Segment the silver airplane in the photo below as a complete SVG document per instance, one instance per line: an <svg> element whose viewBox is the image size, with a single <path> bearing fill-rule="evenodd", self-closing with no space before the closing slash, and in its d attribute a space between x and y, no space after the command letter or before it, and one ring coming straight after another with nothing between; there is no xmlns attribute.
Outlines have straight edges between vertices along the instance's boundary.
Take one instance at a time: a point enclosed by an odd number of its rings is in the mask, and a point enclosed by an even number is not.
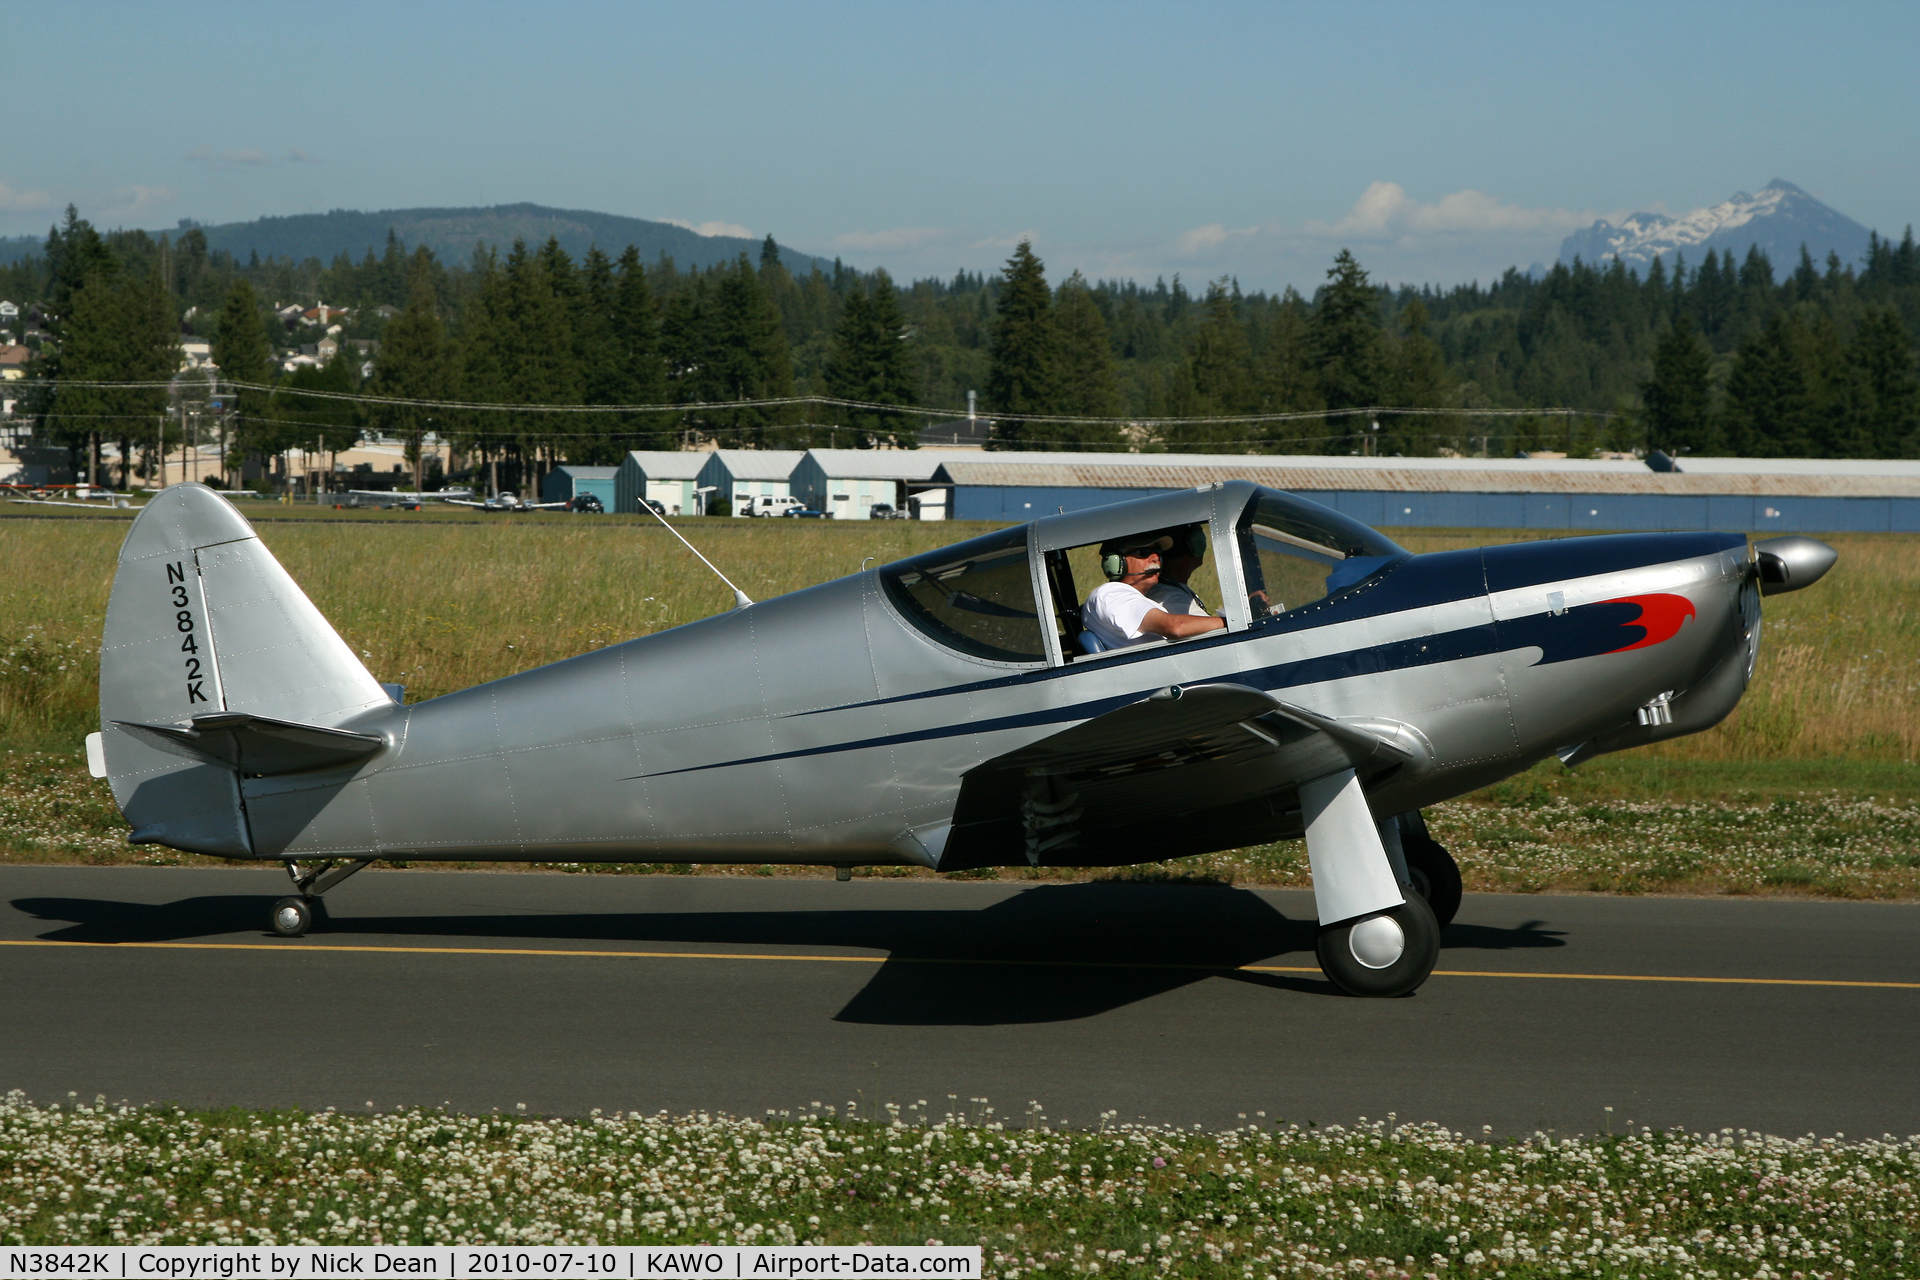
<svg viewBox="0 0 1920 1280"><path fill-rule="evenodd" d="M450 504L476 508L488 511L512 512L542 510L558 510L568 508L569 502L538 503L519 498L513 491L503 491L484 500L472 501L455 498L444 499Z"/></svg>
<svg viewBox="0 0 1920 1280"><path fill-rule="evenodd" d="M1498 781L1555 754L1567 763L1707 729L1730 713L1752 678L1764 596L1814 583L1837 556L1816 540L1698 532L1584 537L1413 555L1366 525L1301 498L1238 481L1035 520L756 604L737 591L732 611L410 706L363 666L227 500L194 483L166 488L137 516L121 551L101 648L101 731L87 745L140 844L284 864L298 891L273 905L270 927L292 937L312 926L320 894L377 858L736 863L921 866L945 872L993 866L1119 866L1304 836L1319 921L1317 955L1329 980L1353 995L1398 996L1424 982L1460 897L1459 869L1422 823L1420 809ZM1071 553L1171 528L1211 551L1225 606L1197 637L1104 650L1085 642Z"/></svg>

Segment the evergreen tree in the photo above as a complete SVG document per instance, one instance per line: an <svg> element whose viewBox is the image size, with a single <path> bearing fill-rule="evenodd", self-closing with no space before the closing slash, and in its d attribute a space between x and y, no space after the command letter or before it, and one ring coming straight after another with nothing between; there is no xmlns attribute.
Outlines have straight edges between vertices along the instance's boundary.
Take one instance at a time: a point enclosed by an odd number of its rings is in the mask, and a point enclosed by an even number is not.
<svg viewBox="0 0 1920 1280"><path fill-rule="evenodd" d="M1710 455L1724 451L1725 443L1711 409L1710 365L1711 353L1695 332L1689 319L1682 313L1661 337L1653 354L1652 376L1641 385L1647 446L1676 456L1685 451Z"/></svg>
<svg viewBox="0 0 1920 1280"><path fill-rule="evenodd" d="M1920 456L1920 379L1916 378L1913 343L1899 315L1891 306L1869 308L1847 353L1849 377L1837 411L1847 424L1849 434L1865 441L1868 451L1859 455L1887 458Z"/></svg>
<svg viewBox="0 0 1920 1280"><path fill-rule="evenodd" d="M655 404L667 400L665 366L661 356L658 314L646 271L634 246L630 245L619 259L609 321L614 342L617 377L607 389L610 403ZM657 430L666 424L659 415L623 414L620 426L629 431ZM642 447L659 447L651 443Z"/></svg>
<svg viewBox="0 0 1920 1280"><path fill-rule="evenodd" d="M415 270L404 310L388 327L376 363L369 390L375 395L413 401L451 400L456 359L439 317L430 279L424 271ZM448 427L445 410L417 404L375 404L369 407L372 424L381 434L403 441L407 461L412 464L415 490L419 490L424 482L422 444L426 435Z"/></svg>
<svg viewBox="0 0 1920 1280"><path fill-rule="evenodd" d="M1737 455L1752 457L1799 457L1807 454L1812 433L1813 402L1803 360L1785 315L1779 313L1741 345L1727 380L1725 412L1727 441Z"/></svg>
<svg viewBox="0 0 1920 1280"><path fill-rule="evenodd" d="M1366 273L1347 249L1341 250L1317 299L1310 332L1312 358L1321 395L1328 411L1361 408L1381 402L1384 377L1383 339L1379 318L1379 298ZM1334 451L1345 452L1365 425L1351 415L1333 420L1334 430L1341 433Z"/></svg>
<svg viewBox="0 0 1920 1280"><path fill-rule="evenodd" d="M1270 413L1308 412L1319 407L1318 393L1311 367L1311 316L1305 300L1289 286L1256 331L1258 343L1254 359L1254 376L1260 411ZM1296 449L1302 426L1297 420L1263 424L1258 434L1272 446L1291 451Z"/></svg>
<svg viewBox="0 0 1920 1280"><path fill-rule="evenodd" d="M1060 286L1052 305L1057 340L1056 407L1060 414L1093 417L1117 417L1121 413L1109 329L1100 308L1084 277L1077 270ZM1116 423L1074 423L1070 424L1031 424L1026 438L1085 446L1116 445L1121 437Z"/></svg>
<svg viewBox="0 0 1920 1280"><path fill-rule="evenodd" d="M278 451L278 434L271 410L269 391L262 389L273 377L272 355L256 296L245 277L232 283L215 323L211 347L212 358L224 379L251 385L238 388L223 424L223 467L231 481L237 481L239 470L235 462L251 454L267 455Z"/></svg>
<svg viewBox="0 0 1920 1280"><path fill-rule="evenodd" d="M990 347L986 392L987 408L991 414L1048 414L1053 411L1057 394L1056 369L1058 339L1052 313L1052 300L1041 260L1033 254L1030 242L1023 239L1003 268ZM1018 448L1028 436L1029 424L1009 420L998 425L1000 446Z"/></svg>
<svg viewBox="0 0 1920 1280"><path fill-rule="evenodd" d="M177 330L171 302L156 272L144 280L131 280L110 261L92 263L88 277L71 293L63 326L50 419L56 438L74 444L97 435L118 440L120 447L120 487L128 487L132 478L132 460L136 446L151 453L156 432L177 441L179 432L163 423L167 400L164 387L92 387L63 384L91 382L166 382L178 367ZM89 473L94 484L105 478Z"/></svg>
<svg viewBox="0 0 1920 1280"><path fill-rule="evenodd" d="M1422 300L1415 297L1401 313L1400 321L1405 335L1392 347L1388 397L1394 406L1410 408L1444 408L1454 403L1456 382L1437 343L1427 334L1428 312ZM1391 416L1383 420L1376 447L1381 454L1420 456L1436 453L1435 443L1443 440L1456 449L1464 443L1464 423L1451 415Z"/></svg>
<svg viewBox="0 0 1920 1280"><path fill-rule="evenodd" d="M328 362L320 366L301 366L277 385L271 409L280 427L276 434L282 442L331 455L351 448L361 437L360 407L354 402L299 394L314 391L348 395L360 390L356 360L349 346L342 343Z"/></svg>
<svg viewBox="0 0 1920 1280"><path fill-rule="evenodd" d="M825 372L827 393L836 398L882 404L911 404L914 390L909 349L896 290L884 271L875 274L872 293L856 281L846 296ZM917 438L906 415L863 409L835 408L839 420L854 429L854 447L869 448L883 442L917 448Z"/></svg>
<svg viewBox="0 0 1920 1280"><path fill-rule="evenodd" d="M1251 412L1255 406L1251 348L1239 310L1236 292L1230 294L1226 280L1211 282L1201 306L1199 320L1189 339L1187 357L1180 372L1175 400L1181 416L1204 417L1234 416ZM1172 449L1207 449L1249 434L1242 424L1195 422L1167 425L1160 430L1163 438Z"/></svg>
<svg viewBox="0 0 1920 1280"><path fill-rule="evenodd" d="M764 289L750 261L743 254L733 263L714 268L710 304L700 310L702 364L698 384L706 400L729 401L782 398L793 396L792 361L780 312ZM698 419L722 441L735 447L778 447L786 441L778 427L796 420L796 406L704 410Z"/></svg>

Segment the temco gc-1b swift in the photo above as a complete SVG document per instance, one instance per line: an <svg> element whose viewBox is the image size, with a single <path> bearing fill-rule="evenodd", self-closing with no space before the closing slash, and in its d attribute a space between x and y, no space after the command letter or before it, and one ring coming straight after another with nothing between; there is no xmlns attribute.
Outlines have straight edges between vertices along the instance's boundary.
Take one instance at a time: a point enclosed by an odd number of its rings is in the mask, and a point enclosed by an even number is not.
<svg viewBox="0 0 1920 1280"><path fill-rule="evenodd" d="M311 926L316 896L375 858L613 861L921 866L946 871L1001 865L1121 866L1304 835L1318 908L1320 964L1334 984L1357 995L1404 994L1427 977L1461 890L1454 861L1428 834L1419 812L1556 755L1568 762L1708 729L1733 709L1754 673L1763 596L1812 584L1836 559L1824 543L1703 532L1583 537L1415 555L1351 518L1285 493L1233 482L1037 520L716 616L410 706L371 675L226 500L194 483L167 488L138 515L122 549L102 643L101 732L88 746L141 844L285 864L299 891L273 907L272 928L296 936ZM1217 600L1172 614L1125 597L1137 625L1118 638L1087 597L1151 582L1179 554L1206 562Z"/></svg>

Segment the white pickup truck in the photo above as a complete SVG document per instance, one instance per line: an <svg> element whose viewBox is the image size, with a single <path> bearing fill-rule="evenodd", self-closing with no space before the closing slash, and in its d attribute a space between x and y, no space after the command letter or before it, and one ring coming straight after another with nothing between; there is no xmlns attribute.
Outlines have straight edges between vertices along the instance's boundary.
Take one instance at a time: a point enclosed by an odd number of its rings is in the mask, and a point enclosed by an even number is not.
<svg viewBox="0 0 1920 1280"><path fill-rule="evenodd" d="M735 499L735 514L740 516L761 517L782 517L788 510L804 508L804 504L799 498L788 495L738 495Z"/></svg>

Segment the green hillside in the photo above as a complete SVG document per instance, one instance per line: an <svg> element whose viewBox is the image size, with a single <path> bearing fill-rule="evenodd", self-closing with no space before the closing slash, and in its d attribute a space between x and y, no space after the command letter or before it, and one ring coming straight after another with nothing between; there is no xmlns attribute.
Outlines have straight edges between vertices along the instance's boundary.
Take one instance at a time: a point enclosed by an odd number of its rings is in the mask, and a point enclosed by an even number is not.
<svg viewBox="0 0 1920 1280"><path fill-rule="evenodd" d="M711 267L746 253L757 262L762 242L753 239L702 235L669 223L580 210L564 210L524 203L483 208L418 208L367 212L337 209L323 214L265 217L246 222L199 226L211 251L228 251L239 261L285 257L299 262L312 258L328 263L344 252L357 260L369 249L379 250L392 230L408 250L425 245L445 264L469 262L477 243L488 243L503 253L517 238L535 246L553 238L576 260L595 244L614 257L631 243L648 263L665 254L683 269ZM44 252L45 237L22 237L0 241L0 262ZM789 270L804 275L817 263L830 270L832 262L782 247L782 260ZM185 220L168 234L174 237L195 223Z"/></svg>

